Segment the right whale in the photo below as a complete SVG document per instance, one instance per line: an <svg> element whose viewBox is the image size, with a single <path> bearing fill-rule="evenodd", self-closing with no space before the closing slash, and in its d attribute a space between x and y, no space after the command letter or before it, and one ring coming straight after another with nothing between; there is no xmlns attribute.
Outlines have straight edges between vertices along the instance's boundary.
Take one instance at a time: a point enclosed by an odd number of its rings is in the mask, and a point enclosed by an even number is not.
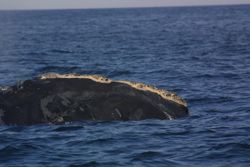
<svg viewBox="0 0 250 167"><path fill-rule="evenodd" d="M106 121L119 120L125 121L130 120L157 119L167 119L169 120L184 117L189 115L187 104L182 98L173 93L140 83L125 81L113 81L101 76L91 75L63 74L49 73L31 80L26 80L19 84L7 87L0 88L0 124L13 125L29 125L43 123L61 123L70 121L93 120L102 120Z"/></svg>

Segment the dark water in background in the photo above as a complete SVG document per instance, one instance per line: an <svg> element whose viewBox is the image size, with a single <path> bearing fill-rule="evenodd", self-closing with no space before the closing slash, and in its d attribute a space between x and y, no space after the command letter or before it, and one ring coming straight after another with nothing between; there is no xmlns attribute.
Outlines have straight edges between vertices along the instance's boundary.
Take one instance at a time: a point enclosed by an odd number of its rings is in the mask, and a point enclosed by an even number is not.
<svg viewBox="0 0 250 167"><path fill-rule="evenodd" d="M168 8L136 9L78 10L32 11L10 11L0 12L0 85L12 84L19 80L31 78L42 73L49 72L92 74L101 74L114 79L123 79L143 82L176 92L187 100L191 111L191 117L170 121L149 120L134 122L86 122L70 123L63 125L39 125L26 127L16 126L0 126L0 166L129 166L246 166L250 166L250 19L250 6L225 6L223 7Z"/></svg>

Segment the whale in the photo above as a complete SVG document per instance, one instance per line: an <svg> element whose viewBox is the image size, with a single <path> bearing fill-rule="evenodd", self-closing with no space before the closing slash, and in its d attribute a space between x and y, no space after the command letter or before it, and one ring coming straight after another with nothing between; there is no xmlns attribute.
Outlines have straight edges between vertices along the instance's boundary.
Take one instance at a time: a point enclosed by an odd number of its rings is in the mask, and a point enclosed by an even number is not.
<svg viewBox="0 0 250 167"><path fill-rule="evenodd" d="M129 121L131 120L135 121L149 119L171 120L188 116L189 112L186 101L174 93L145 84L136 82L121 80L112 80L100 75L61 74L55 73L47 73L18 83L13 85L0 87L0 125L30 125L48 123L56 124L61 123L77 121Z"/></svg>

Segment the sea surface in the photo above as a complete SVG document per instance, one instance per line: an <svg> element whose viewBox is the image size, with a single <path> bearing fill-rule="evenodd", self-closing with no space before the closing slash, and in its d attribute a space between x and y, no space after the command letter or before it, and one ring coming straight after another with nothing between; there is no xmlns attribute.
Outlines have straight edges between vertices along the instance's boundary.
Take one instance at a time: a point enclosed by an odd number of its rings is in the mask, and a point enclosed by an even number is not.
<svg viewBox="0 0 250 167"><path fill-rule="evenodd" d="M119 122L71 122L60 125L45 124L30 126L0 126L0 167L7 167L62 167L94 167L133 166L137 167L194 166L225 167L232 166L246 167L250 166L250 5L234 6L159 8L64 10L18 11L0 11L0 85L10 85L22 80L29 79L47 72L93 74L100 74L113 79L131 80L149 84L175 92L182 97L187 100L190 111L190 117L174 120L154 120Z"/></svg>

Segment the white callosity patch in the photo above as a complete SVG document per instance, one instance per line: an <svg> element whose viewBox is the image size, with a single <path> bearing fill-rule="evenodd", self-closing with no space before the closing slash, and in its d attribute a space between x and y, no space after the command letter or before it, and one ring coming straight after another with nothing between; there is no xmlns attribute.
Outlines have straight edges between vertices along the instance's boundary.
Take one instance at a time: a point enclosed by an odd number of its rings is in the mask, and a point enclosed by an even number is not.
<svg viewBox="0 0 250 167"><path fill-rule="evenodd" d="M90 79L96 82L109 84L113 82L126 84L138 90L147 91L160 95L163 99L169 100L184 106L187 107L187 104L185 100L173 93L162 89L159 89L155 87L141 83L132 82L128 81L113 81L105 77L98 75L88 75L70 74L63 74L51 73L47 73L49 74L45 74L41 75L40 79L44 80L49 79L58 79L56 78L70 79L74 78L81 79Z"/></svg>
<svg viewBox="0 0 250 167"><path fill-rule="evenodd" d="M146 85L142 83L138 83L127 81L116 81L120 83L124 83L130 85L130 86L139 90L148 91L159 95L164 99L176 102L177 103L186 107L187 107L187 103L181 98L175 94L171 92L161 89L159 89L155 87L148 85Z"/></svg>
<svg viewBox="0 0 250 167"><path fill-rule="evenodd" d="M94 75L86 75L70 74L63 74L51 73L47 73L49 74L45 74L41 75L40 79L44 80L49 79L56 79L60 78L67 79L90 79L97 82L104 83L111 83L112 81L107 78L103 77L104 76Z"/></svg>

